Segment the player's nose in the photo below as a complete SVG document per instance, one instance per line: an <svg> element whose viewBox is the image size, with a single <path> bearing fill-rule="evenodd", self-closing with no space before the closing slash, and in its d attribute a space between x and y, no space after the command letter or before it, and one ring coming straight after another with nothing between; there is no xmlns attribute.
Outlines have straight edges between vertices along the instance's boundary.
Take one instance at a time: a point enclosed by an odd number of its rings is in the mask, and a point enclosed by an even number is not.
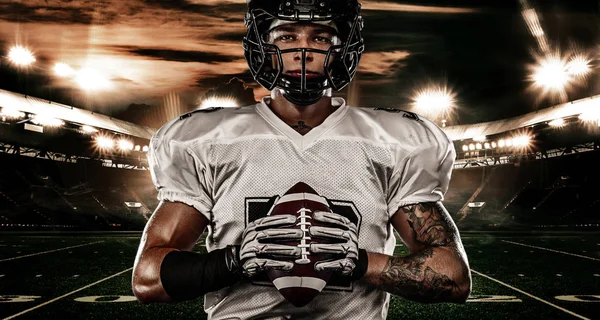
<svg viewBox="0 0 600 320"><path fill-rule="evenodd" d="M303 55L302 51L299 51L295 53L294 57L294 61L299 62L301 63L302 59L302 55ZM313 53L309 51L306 51L306 62L311 62L314 60Z"/></svg>

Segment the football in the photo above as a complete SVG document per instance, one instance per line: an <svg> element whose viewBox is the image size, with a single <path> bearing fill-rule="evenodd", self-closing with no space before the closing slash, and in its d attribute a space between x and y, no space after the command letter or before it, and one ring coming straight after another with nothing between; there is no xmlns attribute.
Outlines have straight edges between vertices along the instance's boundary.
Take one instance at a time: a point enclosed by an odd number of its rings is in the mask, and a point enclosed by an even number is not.
<svg viewBox="0 0 600 320"><path fill-rule="evenodd" d="M269 270L267 275L284 298L295 306L300 307L306 305L316 297L326 285L331 275L331 272L318 272L313 269L316 262L333 258L325 254L310 254L309 249L311 243L317 243L319 239L311 239L308 228L312 225L321 225L312 220L313 212L318 211L332 212L325 198L318 195L315 190L305 183L298 182L274 203L269 215L296 214L296 223L295 227L303 231L303 238L299 241L287 241L283 244L297 246L302 250L302 256L294 261L294 267L291 271Z"/></svg>

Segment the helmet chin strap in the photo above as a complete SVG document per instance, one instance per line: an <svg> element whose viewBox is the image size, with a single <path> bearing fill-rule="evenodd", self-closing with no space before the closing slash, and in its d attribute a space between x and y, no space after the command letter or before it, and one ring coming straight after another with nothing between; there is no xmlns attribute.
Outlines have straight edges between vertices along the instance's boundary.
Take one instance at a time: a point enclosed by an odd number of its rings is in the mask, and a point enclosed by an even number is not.
<svg viewBox="0 0 600 320"><path fill-rule="evenodd" d="M301 93L291 92L281 88L277 88L272 89L278 91L275 95L281 95L287 100L297 106L302 107L314 104L324 97L331 97L332 90L329 88L323 90L319 92L309 93Z"/></svg>

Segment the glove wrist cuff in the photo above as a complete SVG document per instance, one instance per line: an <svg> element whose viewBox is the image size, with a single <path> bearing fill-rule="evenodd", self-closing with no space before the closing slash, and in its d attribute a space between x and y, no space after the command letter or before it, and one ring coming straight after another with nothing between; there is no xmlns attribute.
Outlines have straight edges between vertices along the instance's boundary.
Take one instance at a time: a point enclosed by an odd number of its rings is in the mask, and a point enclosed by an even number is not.
<svg viewBox="0 0 600 320"><path fill-rule="evenodd" d="M226 247L225 261L226 261L227 268L235 278L243 278L239 252L240 246L238 245L230 245Z"/></svg>
<svg viewBox="0 0 600 320"><path fill-rule="evenodd" d="M354 269L350 277L354 281L359 280L366 274L368 267L368 255L366 250L364 249L359 249L359 251L358 260Z"/></svg>

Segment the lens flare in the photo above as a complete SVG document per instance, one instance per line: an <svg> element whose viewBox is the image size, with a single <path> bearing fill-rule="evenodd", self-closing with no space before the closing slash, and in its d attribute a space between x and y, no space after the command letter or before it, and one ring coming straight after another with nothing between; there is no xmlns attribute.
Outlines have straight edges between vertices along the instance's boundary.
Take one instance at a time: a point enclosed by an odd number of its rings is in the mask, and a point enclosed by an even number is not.
<svg viewBox="0 0 600 320"><path fill-rule="evenodd" d="M55 74L61 77L69 77L75 74L75 70L74 70L67 64L63 62L60 62L56 63L53 69L54 69Z"/></svg>
<svg viewBox="0 0 600 320"><path fill-rule="evenodd" d="M239 107L239 106L235 98L231 97L210 97L201 101L199 108L199 109L216 108L234 108Z"/></svg>
<svg viewBox="0 0 600 320"><path fill-rule="evenodd" d="M411 99L416 112L430 118L437 119L444 119L448 118L456 106L456 102L455 100L456 94L446 87L440 86L431 86L418 90Z"/></svg>
<svg viewBox="0 0 600 320"><path fill-rule="evenodd" d="M35 57L31 51L24 47L18 45L13 47L9 51L8 55L8 59L13 63L19 66L27 66L31 64L36 61Z"/></svg>
<svg viewBox="0 0 600 320"><path fill-rule="evenodd" d="M576 77L584 77L589 74L591 70L590 63L589 59L582 55L577 55L570 60L567 65L567 71L569 75Z"/></svg>
<svg viewBox="0 0 600 320"><path fill-rule="evenodd" d="M110 87L110 81L106 77L96 70L89 68L85 68L78 72L76 77L76 81L83 90L90 91L95 91L107 89Z"/></svg>

